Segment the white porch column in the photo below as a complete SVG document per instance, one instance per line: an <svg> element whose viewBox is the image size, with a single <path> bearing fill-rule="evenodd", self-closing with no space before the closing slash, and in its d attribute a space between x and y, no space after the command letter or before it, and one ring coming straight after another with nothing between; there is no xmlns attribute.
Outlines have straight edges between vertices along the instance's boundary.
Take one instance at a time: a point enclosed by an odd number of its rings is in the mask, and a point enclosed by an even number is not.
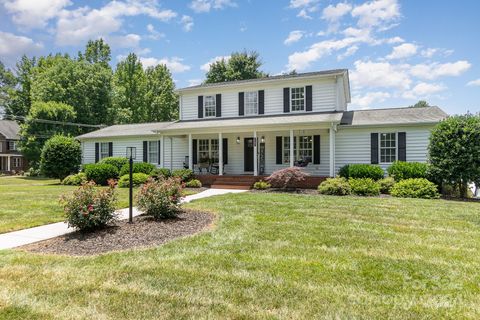
<svg viewBox="0 0 480 320"><path fill-rule="evenodd" d="M220 176L223 175L223 139L222 133L220 133L218 134L219 158L219 174Z"/></svg>
<svg viewBox="0 0 480 320"><path fill-rule="evenodd" d="M257 138L257 132L255 129L254 134L254 155L253 153L254 159L253 158L254 164L254 176L258 176L258 160L257 147L258 143Z"/></svg>
<svg viewBox="0 0 480 320"><path fill-rule="evenodd" d="M331 177L335 177L335 139L336 125L332 123L330 128L329 131L329 159L330 171L329 173Z"/></svg>
<svg viewBox="0 0 480 320"><path fill-rule="evenodd" d="M164 168L164 161L165 145L165 140L163 134L160 138L161 142L160 155L160 167L163 168Z"/></svg>
<svg viewBox="0 0 480 320"><path fill-rule="evenodd" d="M188 149L189 160L188 165L189 169L193 171L193 144L192 135L191 132L188 136L188 145L189 151Z"/></svg>
<svg viewBox="0 0 480 320"><path fill-rule="evenodd" d="M292 128L290 131L290 167L293 167L294 165L294 132Z"/></svg>
<svg viewBox="0 0 480 320"><path fill-rule="evenodd" d="M10 156L7 156L7 171L10 172L11 168L11 160Z"/></svg>

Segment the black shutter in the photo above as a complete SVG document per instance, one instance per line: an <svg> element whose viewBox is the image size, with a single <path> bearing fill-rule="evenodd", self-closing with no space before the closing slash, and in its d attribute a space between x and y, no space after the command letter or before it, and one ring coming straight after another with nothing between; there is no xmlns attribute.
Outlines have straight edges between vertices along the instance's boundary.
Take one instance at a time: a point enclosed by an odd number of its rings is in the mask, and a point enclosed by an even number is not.
<svg viewBox="0 0 480 320"><path fill-rule="evenodd" d="M371 164L378 164L379 162L379 157L378 138L378 133L371 133Z"/></svg>
<svg viewBox="0 0 480 320"><path fill-rule="evenodd" d="M109 157L112 157L113 155L113 142L109 142L109 148L108 146L109 150Z"/></svg>
<svg viewBox="0 0 480 320"><path fill-rule="evenodd" d="M258 114L264 114L264 104L265 106L264 99L264 90L259 90L258 93Z"/></svg>
<svg viewBox="0 0 480 320"><path fill-rule="evenodd" d="M100 159L99 154L99 143L95 143L95 163L99 162L99 157Z"/></svg>
<svg viewBox="0 0 480 320"><path fill-rule="evenodd" d="M148 141L143 141L143 162L148 162Z"/></svg>
<svg viewBox="0 0 480 320"><path fill-rule="evenodd" d="M192 139L192 147L193 151L192 149L193 159L193 164L197 164L197 139Z"/></svg>
<svg viewBox="0 0 480 320"><path fill-rule="evenodd" d="M223 164L228 164L228 140L227 138L223 138L222 145L223 143L223 148L222 152L223 156Z"/></svg>
<svg viewBox="0 0 480 320"><path fill-rule="evenodd" d="M286 113L290 112L290 88L284 88L283 91L283 99L284 109L284 113Z"/></svg>
<svg viewBox="0 0 480 320"><path fill-rule="evenodd" d="M306 111L312 111L312 86L310 85L308 87L307 85L305 89L306 91Z"/></svg>
<svg viewBox="0 0 480 320"><path fill-rule="evenodd" d="M314 153L313 158L313 164L320 164L320 135L314 135L313 138L313 149Z"/></svg>
<svg viewBox="0 0 480 320"><path fill-rule="evenodd" d="M406 161L406 132L398 132L398 160L401 161Z"/></svg>
<svg viewBox="0 0 480 320"><path fill-rule="evenodd" d="M158 147L157 164L161 164L161 140L158 140Z"/></svg>
<svg viewBox="0 0 480 320"><path fill-rule="evenodd" d="M203 118L203 96L198 96L198 118Z"/></svg>
<svg viewBox="0 0 480 320"><path fill-rule="evenodd" d="M238 98L239 108L239 116L243 116L244 114L244 92L239 92Z"/></svg>
<svg viewBox="0 0 480 320"><path fill-rule="evenodd" d="M221 103L221 94L217 94L216 97L216 117L221 117L222 104Z"/></svg>
<svg viewBox="0 0 480 320"><path fill-rule="evenodd" d="M283 153L282 149L283 143L283 137L281 136L277 136L276 139L276 164L282 164L283 162Z"/></svg>

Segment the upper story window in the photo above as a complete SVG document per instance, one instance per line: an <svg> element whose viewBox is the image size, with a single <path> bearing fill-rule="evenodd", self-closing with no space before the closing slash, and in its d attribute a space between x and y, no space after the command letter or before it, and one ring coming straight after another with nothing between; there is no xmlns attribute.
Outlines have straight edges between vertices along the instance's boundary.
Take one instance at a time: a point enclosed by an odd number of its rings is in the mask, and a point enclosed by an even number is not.
<svg viewBox="0 0 480 320"><path fill-rule="evenodd" d="M382 133L379 135L380 143L380 162L383 163L391 163L395 161L396 159L397 150L396 137L396 133Z"/></svg>
<svg viewBox="0 0 480 320"><path fill-rule="evenodd" d="M245 98L244 96L245 102L245 114L248 115L257 115L258 113L258 94L257 90L252 92L245 92Z"/></svg>
<svg viewBox="0 0 480 320"><path fill-rule="evenodd" d="M8 145L9 147L8 149L12 151L16 151L17 150L17 146L16 141L8 141Z"/></svg>
<svg viewBox="0 0 480 320"><path fill-rule="evenodd" d="M149 141L148 144L148 161L151 163L158 163L158 141Z"/></svg>
<svg viewBox="0 0 480 320"><path fill-rule="evenodd" d="M109 157L109 143L107 142L104 142L100 143L100 152L99 157L100 155L100 160L105 158Z"/></svg>
<svg viewBox="0 0 480 320"><path fill-rule="evenodd" d="M291 88L291 104L290 102L291 107L291 111L301 111L305 110L305 88L303 87L299 87L295 88Z"/></svg>
<svg viewBox="0 0 480 320"><path fill-rule="evenodd" d="M216 103L215 96L205 96L204 99L204 116L207 117L215 117L216 115Z"/></svg>

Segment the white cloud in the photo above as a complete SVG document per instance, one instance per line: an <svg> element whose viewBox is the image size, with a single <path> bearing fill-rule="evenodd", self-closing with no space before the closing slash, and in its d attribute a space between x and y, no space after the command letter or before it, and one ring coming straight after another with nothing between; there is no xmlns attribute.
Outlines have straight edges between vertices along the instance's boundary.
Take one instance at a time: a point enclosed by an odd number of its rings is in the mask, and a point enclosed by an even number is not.
<svg viewBox="0 0 480 320"><path fill-rule="evenodd" d="M416 54L417 52L418 46L414 44L410 43L404 43L400 45L395 47L394 47L391 53L385 57L388 59L401 59L410 57Z"/></svg>
<svg viewBox="0 0 480 320"><path fill-rule="evenodd" d="M227 61L230 59L230 56L216 56L204 64L200 66L200 69L205 72L208 72L210 68L210 65L214 63L223 59Z"/></svg>
<svg viewBox="0 0 480 320"><path fill-rule="evenodd" d="M284 40L284 44L287 45L293 44L294 43L302 39L304 35L304 32L300 30L293 30L295 31L291 31L288 36L287 39Z"/></svg>
<svg viewBox="0 0 480 320"><path fill-rule="evenodd" d="M153 25L152 24L148 24L147 27L147 29L149 33L148 38L154 40L158 40L165 37L165 34L157 31Z"/></svg>
<svg viewBox="0 0 480 320"><path fill-rule="evenodd" d="M0 31L0 55L4 61L8 65L13 65L20 56L24 54L30 55L37 52L43 48L43 44L35 41L30 38L22 36L15 35L11 33L5 32Z"/></svg>
<svg viewBox="0 0 480 320"><path fill-rule="evenodd" d="M341 54L337 57L337 61L340 61L347 57L351 56L356 53L359 48L359 47L355 45L348 48L347 49L343 54Z"/></svg>
<svg viewBox="0 0 480 320"><path fill-rule="evenodd" d="M82 7L71 11L63 10L60 14L57 23L56 43L60 45L76 45L84 42L89 39L93 39L106 36L119 30L123 24L122 17L129 16L145 15L163 21L168 21L177 16L177 14L171 10L162 10L158 9L156 3L151 1L147 1L141 2L137 0L131 0L127 2L114 1L98 9L92 9L88 7Z"/></svg>
<svg viewBox="0 0 480 320"><path fill-rule="evenodd" d="M480 77L479 79L473 80L468 82L467 85L468 86L480 86Z"/></svg>
<svg viewBox="0 0 480 320"><path fill-rule="evenodd" d="M22 27L29 28L45 28L49 20L57 16L63 8L72 4L71 0L14 0L12 1L5 1L4 6L8 13L12 14L12 19L14 23Z"/></svg>
<svg viewBox="0 0 480 320"><path fill-rule="evenodd" d="M111 45L115 47L122 48L138 48L141 40L141 36L137 34L126 34L128 35L118 36L111 36L107 38L107 42Z"/></svg>
<svg viewBox="0 0 480 320"><path fill-rule="evenodd" d="M471 66L470 62L463 60L451 63L447 63L441 64L436 62L428 64L419 64L411 66L410 73L414 76L422 79L426 79L430 80L445 76L458 76L468 70Z"/></svg>
<svg viewBox="0 0 480 320"><path fill-rule="evenodd" d="M296 17L300 17L306 19L312 19L312 17L308 14L315 12L319 9L318 4L319 0L291 0L290 3L289 8L294 9L300 9Z"/></svg>
<svg viewBox="0 0 480 320"><path fill-rule="evenodd" d="M439 50L435 48L428 48L423 50L422 49L421 54L422 56L428 58L430 58Z"/></svg>
<svg viewBox="0 0 480 320"><path fill-rule="evenodd" d="M191 79L189 81L188 79L188 84L189 88L190 86L194 86L198 85L202 83L202 79Z"/></svg>
<svg viewBox="0 0 480 320"><path fill-rule="evenodd" d="M332 22L337 21L342 17L351 11L352 7L350 4L346 3L338 3L336 6L330 5L323 10L322 18L328 21Z"/></svg>
<svg viewBox="0 0 480 320"><path fill-rule="evenodd" d="M353 87L360 88L370 87L393 88L401 90L408 90L412 82L408 73L408 72L398 65L393 65L387 62L357 61L354 64L355 68L351 73L350 77Z"/></svg>
<svg viewBox="0 0 480 320"><path fill-rule="evenodd" d="M183 15L181 21L181 23L183 26L184 31L188 32L191 31L194 25L193 18L187 15Z"/></svg>
<svg viewBox="0 0 480 320"><path fill-rule="evenodd" d="M424 98L429 96L435 93L437 93L446 89L445 85L440 84L436 84L421 82L415 86L410 90L407 91L403 93L402 97L408 99L415 99Z"/></svg>
<svg viewBox="0 0 480 320"><path fill-rule="evenodd" d="M370 28L375 27L388 28L388 24L400 18L400 7L397 2L397 0L376 0L368 2L361 5L354 7L351 13L352 17L358 18L358 26Z"/></svg>
<svg viewBox="0 0 480 320"><path fill-rule="evenodd" d="M209 12L213 9L219 10L223 9L227 7L236 7L237 5L234 1L230 0L193 0L190 4L189 6L194 12L199 13L204 13Z"/></svg>
<svg viewBox="0 0 480 320"><path fill-rule="evenodd" d="M191 67L182 63L183 59L179 57L175 57L169 58L166 57L159 59L152 57L141 57L139 58L144 68L145 68L158 65L158 64L162 64L166 65L169 70L173 73L181 73L187 71L191 69Z"/></svg>
<svg viewBox="0 0 480 320"><path fill-rule="evenodd" d="M391 97L391 94L387 92L377 91L375 92L368 92L364 95L363 96L359 95L356 95L352 97L352 108L359 107L362 109L368 109L372 107L372 104L376 103L380 103Z"/></svg>

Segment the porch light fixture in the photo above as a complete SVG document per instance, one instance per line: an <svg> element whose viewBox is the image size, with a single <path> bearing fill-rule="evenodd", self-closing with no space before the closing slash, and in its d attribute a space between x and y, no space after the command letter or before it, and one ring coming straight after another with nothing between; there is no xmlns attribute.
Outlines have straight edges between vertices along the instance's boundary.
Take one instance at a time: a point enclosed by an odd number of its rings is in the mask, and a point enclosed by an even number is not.
<svg viewBox="0 0 480 320"><path fill-rule="evenodd" d="M239 135L236 140L236 143L239 144L240 144L240 140L241 142Z"/></svg>
<svg viewBox="0 0 480 320"><path fill-rule="evenodd" d="M263 135L260 140L261 143L265 143L265 138Z"/></svg>

